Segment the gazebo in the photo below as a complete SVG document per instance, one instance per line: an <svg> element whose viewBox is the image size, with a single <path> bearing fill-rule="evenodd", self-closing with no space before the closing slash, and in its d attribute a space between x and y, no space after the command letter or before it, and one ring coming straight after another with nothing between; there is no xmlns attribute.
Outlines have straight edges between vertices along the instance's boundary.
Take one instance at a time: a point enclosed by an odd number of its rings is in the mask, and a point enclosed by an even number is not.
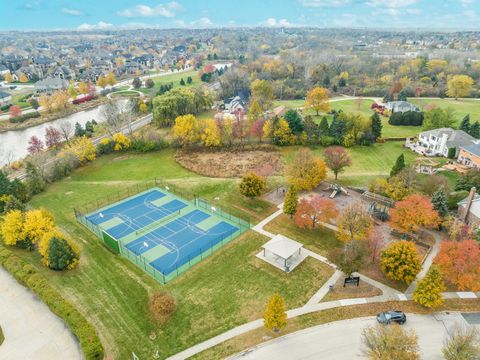
<svg viewBox="0 0 480 360"><path fill-rule="evenodd" d="M262 246L263 251L256 255L258 257L265 261L286 272L290 272L304 260L308 255L304 252L302 252L303 244L302 244L287 237L279 234L274 237Z"/></svg>

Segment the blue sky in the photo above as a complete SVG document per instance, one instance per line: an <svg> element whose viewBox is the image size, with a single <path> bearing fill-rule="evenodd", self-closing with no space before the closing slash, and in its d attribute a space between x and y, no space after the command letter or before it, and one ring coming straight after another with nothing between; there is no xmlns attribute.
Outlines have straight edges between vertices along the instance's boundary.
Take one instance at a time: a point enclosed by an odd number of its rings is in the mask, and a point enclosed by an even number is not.
<svg viewBox="0 0 480 360"><path fill-rule="evenodd" d="M297 26L395 28L480 29L480 0L233 0L187 0L163 1L139 0L0 0L1 30L107 29L149 27L169 28L190 27L197 28L231 26Z"/></svg>

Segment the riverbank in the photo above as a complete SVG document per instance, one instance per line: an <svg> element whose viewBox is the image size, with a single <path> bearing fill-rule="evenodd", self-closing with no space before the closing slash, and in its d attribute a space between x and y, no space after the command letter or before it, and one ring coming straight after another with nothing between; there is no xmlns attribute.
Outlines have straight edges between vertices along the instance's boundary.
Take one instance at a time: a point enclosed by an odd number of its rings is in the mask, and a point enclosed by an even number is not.
<svg viewBox="0 0 480 360"><path fill-rule="evenodd" d="M0 120L0 133L4 133L10 131L24 130L32 127L44 124L50 122L84 111L92 109L101 105L106 102L107 98L102 96L88 102L83 103L76 105L64 111L51 114L47 114L43 113L40 117L27 120L22 123L11 123L8 119L4 120Z"/></svg>

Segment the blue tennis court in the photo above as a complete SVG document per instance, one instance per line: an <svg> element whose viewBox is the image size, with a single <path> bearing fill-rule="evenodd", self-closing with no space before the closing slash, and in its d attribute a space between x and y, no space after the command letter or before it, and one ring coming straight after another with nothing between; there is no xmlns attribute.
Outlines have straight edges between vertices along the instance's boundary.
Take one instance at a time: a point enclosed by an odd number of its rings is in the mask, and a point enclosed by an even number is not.
<svg viewBox="0 0 480 360"><path fill-rule="evenodd" d="M98 210L85 216L85 220L99 230L106 245L124 255L151 274L163 276L163 282L167 282L181 273L224 244L242 233L246 229L232 221L217 215L215 207L207 208L200 208L196 201L192 202L184 200L165 190L154 188Z"/></svg>

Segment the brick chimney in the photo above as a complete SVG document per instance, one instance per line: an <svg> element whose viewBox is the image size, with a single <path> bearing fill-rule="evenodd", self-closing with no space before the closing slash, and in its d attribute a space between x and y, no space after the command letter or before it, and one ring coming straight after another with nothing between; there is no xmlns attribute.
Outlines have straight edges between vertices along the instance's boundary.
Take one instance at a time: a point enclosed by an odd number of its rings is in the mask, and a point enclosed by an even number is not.
<svg viewBox="0 0 480 360"><path fill-rule="evenodd" d="M476 193L476 188L474 187L472 187L470 191L469 195L467 199L467 202L465 206L465 211L463 215L463 219L462 219L465 223L467 220L468 216L472 203Z"/></svg>

